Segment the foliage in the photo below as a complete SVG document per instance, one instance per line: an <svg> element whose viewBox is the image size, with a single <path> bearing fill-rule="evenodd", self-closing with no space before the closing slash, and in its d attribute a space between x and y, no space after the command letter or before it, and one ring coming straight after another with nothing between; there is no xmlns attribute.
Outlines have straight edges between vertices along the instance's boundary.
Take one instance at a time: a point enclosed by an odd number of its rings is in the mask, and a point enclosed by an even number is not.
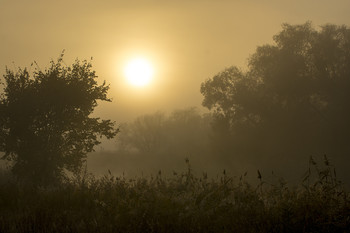
<svg viewBox="0 0 350 233"><path fill-rule="evenodd" d="M276 183L269 184L264 178L264 174L259 173L260 182L256 187L246 182L246 174L238 178L229 177L224 170L220 178L211 179L205 174L200 177L196 177L187 160L187 172L179 173L167 178L160 173L147 179L143 177L132 179L128 179L124 177L115 177L110 173L99 179L92 177L85 173L69 182L56 187L35 189L9 182L0 185L0 232L346 232L350 225L349 215L350 209L349 194L337 179L333 168L325 157L324 166L318 166L311 157L310 162L310 169L299 186L291 187L281 179Z"/></svg>
<svg viewBox="0 0 350 233"><path fill-rule="evenodd" d="M332 153L338 156L350 153L349 145L346 139L350 128L350 112L349 108L350 90L350 30L347 26L325 25L318 31L313 28L310 22L300 25L294 25L284 24L281 32L273 37L275 44L259 46L249 60L248 69L244 71L234 66L226 69L201 84L201 92L204 96L203 105L213 112L215 119L215 128L222 136L223 145L232 145L236 154L260 154L265 156L278 155L296 155L303 151L303 156L324 153Z"/></svg>
<svg viewBox="0 0 350 233"><path fill-rule="evenodd" d="M166 115L160 112L155 112L157 113L137 117L133 122L125 125L121 128L121 132L119 136L119 140L121 147L125 150L135 150L143 154L172 153L184 156L188 155L189 153L194 154L198 153L199 151L208 140L209 130L210 116L201 115L196 108L189 108L174 111L170 115Z"/></svg>
<svg viewBox="0 0 350 233"><path fill-rule="evenodd" d="M109 120L102 120L90 116L96 106L98 100L105 101L111 101L107 97L108 86L104 82L101 86L97 84L97 77L90 62L76 60L72 66L65 66L62 59L63 53L56 62L52 61L50 67L44 71L37 69L31 75L26 68L15 71L7 69L4 78L4 91L0 101L0 151L5 153L3 158L13 162L12 171L17 177L23 181L46 185L60 181L64 175L64 170L78 172L88 152L92 151L94 146L99 144L98 136L114 137L118 131L113 128L114 123Z"/></svg>
<svg viewBox="0 0 350 233"><path fill-rule="evenodd" d="M123 147L123 149L135 149L145 153L149 152L154 151L156 147L160 146L161 141L162 137L166 136L165 132L161 129L163 128L165 119L165 115L160 112L156 112L156 113L148 115L139 116L131 123L123 125L121 133L119 136L120 143Z"/></svg>

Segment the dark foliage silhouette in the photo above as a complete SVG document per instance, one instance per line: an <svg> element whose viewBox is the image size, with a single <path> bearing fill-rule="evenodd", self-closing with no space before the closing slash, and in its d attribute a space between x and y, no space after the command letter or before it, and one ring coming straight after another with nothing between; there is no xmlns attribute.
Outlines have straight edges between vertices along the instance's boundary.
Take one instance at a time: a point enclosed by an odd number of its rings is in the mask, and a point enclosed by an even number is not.
<svg viewBox="0 0 350 233"><path fill-rule="evenodd" d="M7 69L4 78L4 90L0 100L0 150L6 154L2 158L13 162L12 172L19 179L26 182L43 185L52 184L60 181L65 175L65 170L75 173L79 171L87 153L93 151L93 147L100 143L98 136L114 137L118 131L113 127L114 123L109 120L89 117L97 105L97 100L110 101L107 97L109 86L105 84L98 85L95 73L90 62L77 60L70 66L65 66L62 60L63 52L57 62L51 61L50 67L44 71L37 69L31 74L25 69L20 68L16 71Z"/></svg>
<svg viewBox="0 0 350 233"><path fill-rule="evenodd" d="M350 129L350 111L349 107L350 93L350 30L347 26L326 25L317 30L312 27L311 22L300 25L294 25L284 24L281 32L273 37L275 44L260 46L250 58L247 71L234 67L228 68L201 84L201 92L204 96L203 105L213 111L216 130L221 137L220 144L226 151L233 150L238 154L246 155L251 154L259 154L263 161L267 156L284 159L282 155L304 156L327 153L336 156L344 156L350 152L350 147L347 140Z"/></svg>

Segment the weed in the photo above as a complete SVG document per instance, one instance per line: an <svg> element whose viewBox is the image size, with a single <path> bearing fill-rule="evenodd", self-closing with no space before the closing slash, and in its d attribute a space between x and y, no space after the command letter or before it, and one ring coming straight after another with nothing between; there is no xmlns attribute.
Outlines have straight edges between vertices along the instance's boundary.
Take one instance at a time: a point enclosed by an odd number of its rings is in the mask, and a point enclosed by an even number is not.
<svg viewBox="0 0 350 233"><path fill-rule="evenodd" d="M265 181L262 173L258 171L259 184L255 187L245 181L246 174L237 179L228 176L226 171L217 179L210 179L206 173L199 177L195 176L188 160L186 160L187 170L183 173L174 172L172 177L163 177L161 170L156 176L148 178L143 177L128 179L124 176L116 177L109 171L107 175L98 179L87 173L86 169L80 174L55 187L32 187L16 183L13 179L5 183L2 178L0 189L0 232L346 232L350 225L350 205L348 193L337 178L335 170L325 155L322 167L318 165L311 156L309 163L309 168L302 179L301 184L295 187L291 187L281 178L276 184Z"/></svg>

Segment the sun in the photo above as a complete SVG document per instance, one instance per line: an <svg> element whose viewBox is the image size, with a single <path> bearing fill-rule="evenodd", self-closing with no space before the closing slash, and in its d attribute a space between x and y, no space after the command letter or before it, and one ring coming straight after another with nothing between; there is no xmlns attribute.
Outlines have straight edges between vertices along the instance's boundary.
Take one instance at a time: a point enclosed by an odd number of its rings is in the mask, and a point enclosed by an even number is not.
<svg viewBox="0 0 350 233"><path fill-rule="evenodd" d="M152 65L147 59L143 58L136 58L129 60L126 65L124 71L125 76L130 85L141 87L145 86L149 84L154 74L154 70Z"/></svg>

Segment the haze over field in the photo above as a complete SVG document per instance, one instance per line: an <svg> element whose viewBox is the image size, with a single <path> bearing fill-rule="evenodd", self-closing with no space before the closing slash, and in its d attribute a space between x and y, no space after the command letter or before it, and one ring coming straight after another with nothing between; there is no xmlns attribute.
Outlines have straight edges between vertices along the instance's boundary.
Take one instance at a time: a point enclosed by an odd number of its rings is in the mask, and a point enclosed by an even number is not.
<svg viewBox="0 0 350 233"><path fill-rule="evenodd" d="M269 163L273 164L282 174L284 169L292 173L294 168L287 169L289 160L273 156L259 160L238 155L233 159L221 148L222 157L209 153L206 147L213 136L203 137L210 124L210 116L203 114L210 112L201 105L204 98L200 91L201 84L232 65L248 70L248 58L255 53L257 46L274 43L272 37L282 31L282 24L303 24L309 20L316 31L324 24L350 25L350 2L346 0L326 1L328 0L292 1L268 0L264 1L252 0L182 0L178 1L162 0L113 0L92 1L80 0L44 1L36 0L30 1L0 0L0 73L4 75L6 66L10 69L15 69L19 66L43 69L49 66L50 59L56 60L64 49L64 64L70 65L77 58L83 60L93 58L92 64L101 84L104 80L111 85L108 95L114 101L99 104L94 114L121 124L128 123L130 128L124 127L115 140L106 141L95 149L101 156L91 156L89 164L96 173L104 173L108 168L117 173L129 170L132 175L148 166L153 170L163 166L171 170L179 168L186 157L190 157L193 166L201 169L218 171L225 166L242 174L245 170L254 170ZM141 147L127 152L120 152L121 142L130 143L134 138L131 127L137 133L137 126L148 120L147 114L151 123L147 126L155 130L162 146L155 152L148 148L140 152ZM316 155L301 147L299 151L302 155L296 164L299 168L298 173L307 167L307 160L310 155L320 156L331 151L319 149ZM186 117L190 116L193 121L186 129L192 128L197 134L179 130L176 124L185 125L181 114ZM338 160L334 159L336 164L343 165L343 177L346 169L344 162L349 160L343 158ZM168 132L173 134L171 139L162 136ZM194 138L199 141L186 147L188 142L195 142ZM237 159L245 162L237 165ZM140 142L132 142L135 147ZM33 61L38 65L30 66ZM134 69L143 71L134 73Z"/></svg>
<svg viewBox="0 0 350 233"><path fill-rule="evenodd" d="M346 0L279 1L275 0L262 1L250 0L246 1L236 0L212 1L207 0L175 1L164 0L100 1L24 1L0 0L0 32L1 44L0 65L3 74L5 67L28 66L35 60L42 67L46 67L50 59L56 59L62 50L66 49L64 61L69 65L75 58L84 59L94 58L93 65L99 77L111 84L110 96L114 101L101 108L101 114L120 122L128 121L141 114L154 112L158 110L171 111L178 108L201 106L202 97L199 91L200 83L231 65L246 67L248 56L253 53L257 46L272 42L272 36L281 30L281 23L299 24L311 20L316 27L328 23L350 25L349 13L350 3ZM124 83L123 68L128 59L138 55L148 57L155 65L155 76L152 85L143 89L135 89Z"/></svg>

